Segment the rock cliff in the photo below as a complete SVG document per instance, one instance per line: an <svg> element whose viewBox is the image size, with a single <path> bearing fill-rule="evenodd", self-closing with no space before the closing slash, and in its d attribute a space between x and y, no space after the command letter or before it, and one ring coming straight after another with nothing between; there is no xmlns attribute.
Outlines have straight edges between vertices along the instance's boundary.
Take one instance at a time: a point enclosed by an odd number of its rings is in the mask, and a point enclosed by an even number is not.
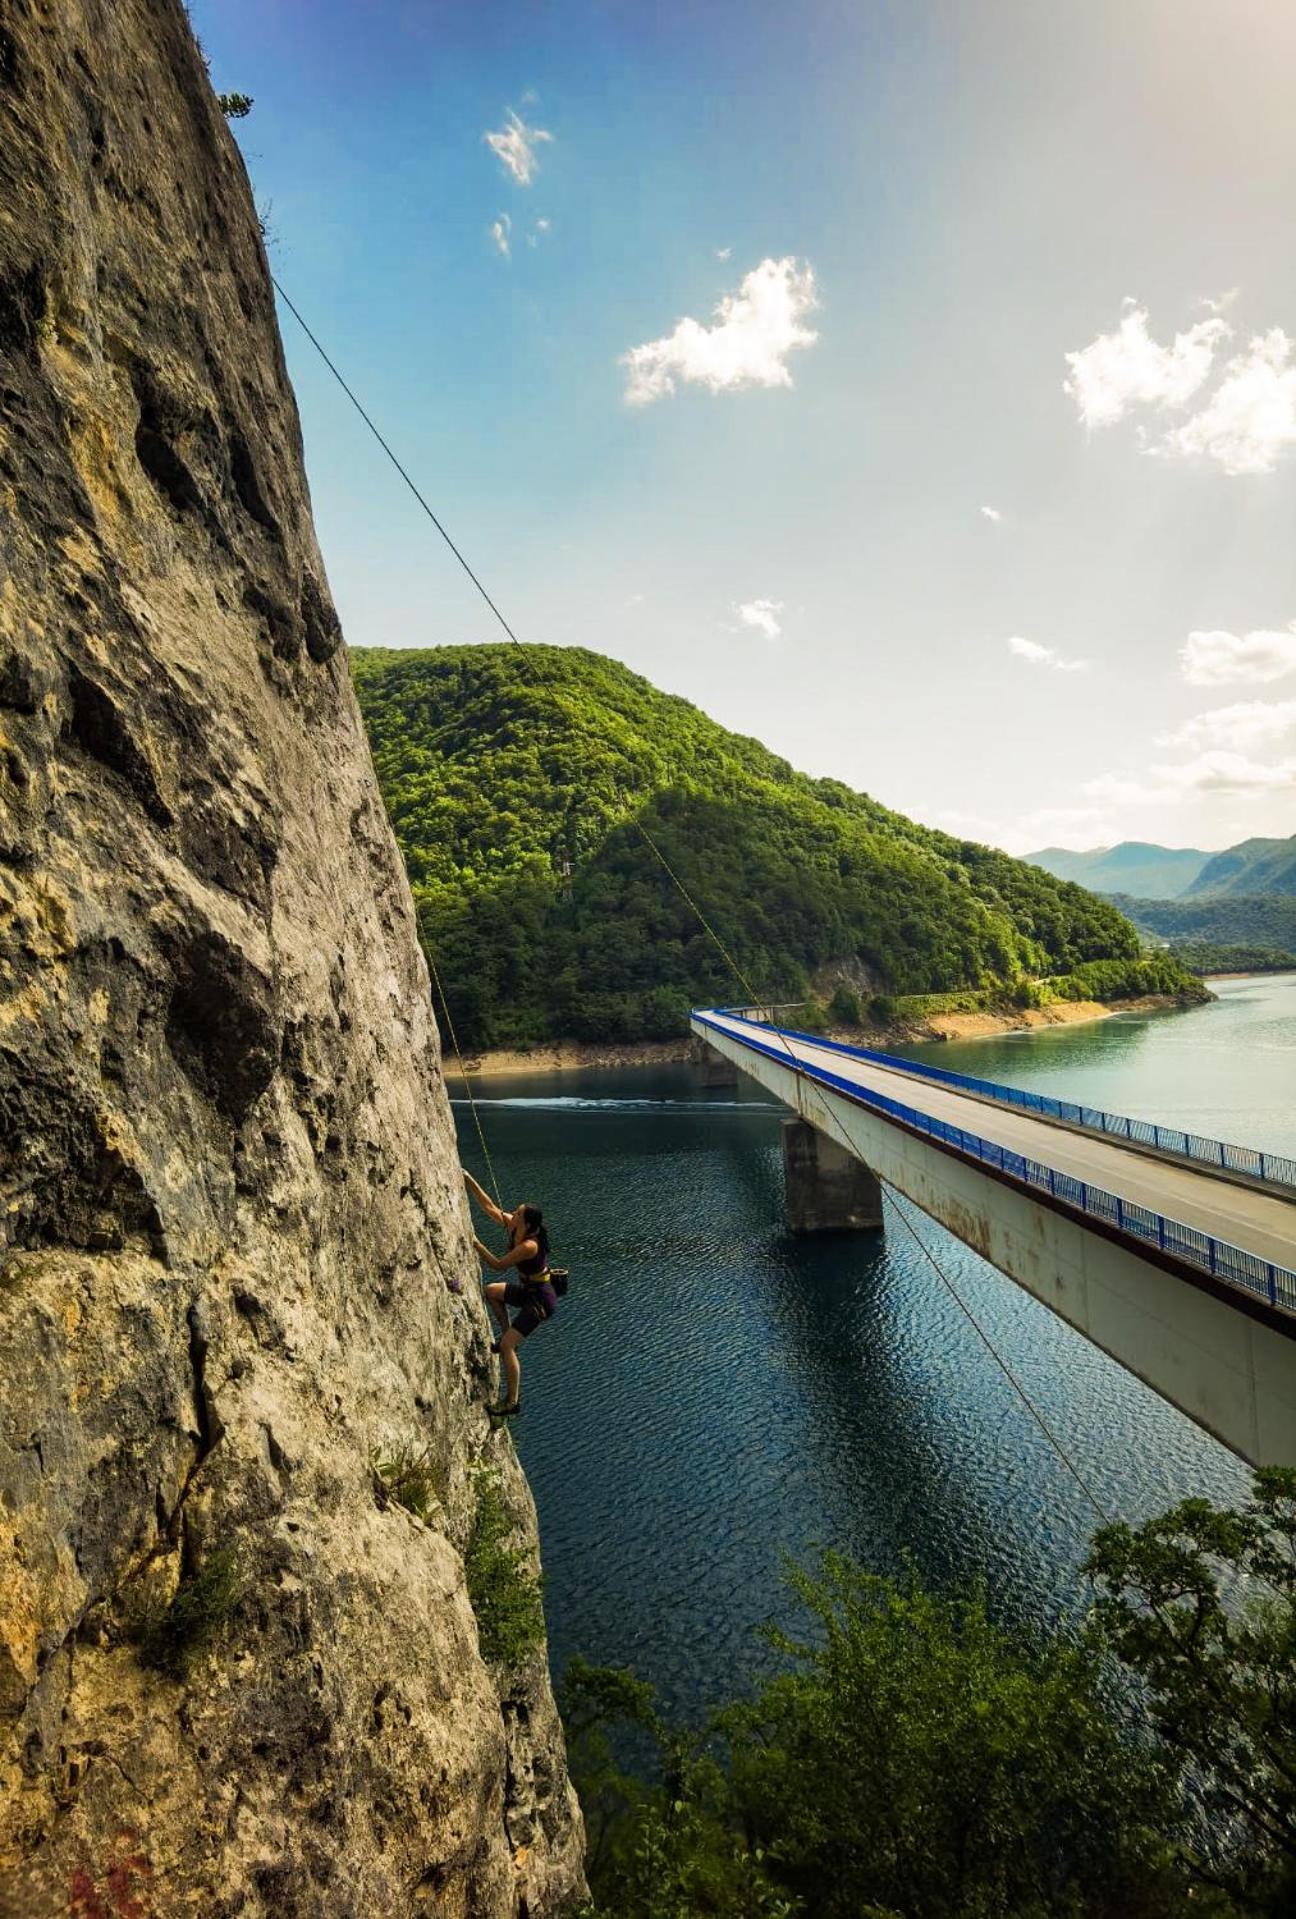
<svg viewBox="0 0 1296 1919"><path fill-rule="evenodd" d="M523 1546L535 1553L535 1514L507 1435L491 1436L483 1409L491 1371L455 1148L407 885L382 812L311 522L300 439L250 187L178 0L0 0L0 1522L0 1912L19 1915L547 1915L580 1894L581 1830L542 1652L506 1671L483 1660L463 1562L483 1460L495 1468ZM385 1496L371 1454L424 1449L435 1492L426 1524ZM148 1624L219 1605L218 1630L188 1663L145 1658Z"/></svg>

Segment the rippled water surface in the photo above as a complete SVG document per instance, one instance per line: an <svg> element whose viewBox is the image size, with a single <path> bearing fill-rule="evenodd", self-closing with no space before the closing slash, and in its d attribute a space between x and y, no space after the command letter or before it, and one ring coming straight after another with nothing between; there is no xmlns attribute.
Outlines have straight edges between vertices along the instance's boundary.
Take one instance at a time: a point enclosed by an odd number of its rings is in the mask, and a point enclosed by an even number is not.
<svg viewBox="0 0 1296 1919"><path fill-rule="evenodd" d="M1093 1512L917 1245L894 1216L886 1232L794 1241L783 1229L778 1109L759 1092L708 1091L686 1066L488 1081L477 1092L506 1200L542 1203L574 1282L556 1320L528 1342L516 1437L540 1510L554 1667L576 1650L601 1663L631 1663L689 1715L743 1688L762 1656L753 1628L781 1609L780 1556L816 1542L842 1544L875 1569L894 1569L907 1552L935 1582L982 1577L1001 1617L1040 1624L1074 1609ZM1136 1019L933 1049L941 1064L1296 1153L1296 977L1221 983L1219 1003L1187 1014ZM1113 1515L1137 1519L1190 1492L1235 1499L1249 1482L1238 1461L944 1231L915 1214L920 1233ZM457 1107L465 1162L483 1176L468 1112Z"/></svg>

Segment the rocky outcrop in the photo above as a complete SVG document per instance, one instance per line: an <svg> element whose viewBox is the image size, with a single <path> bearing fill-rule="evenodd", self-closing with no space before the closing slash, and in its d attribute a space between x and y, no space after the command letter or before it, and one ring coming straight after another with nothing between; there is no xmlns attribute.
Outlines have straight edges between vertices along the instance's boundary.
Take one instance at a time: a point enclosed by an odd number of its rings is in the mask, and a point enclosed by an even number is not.
<svg viewBox="0 0 1296 1919"><path fill-rule="evenodd" d="M311 521L298 426L248 183L178 0L4 0L0 8L0 1513L0 1912L22 1915L554 1914L580 1894L581 1833L542 1652L506 1672L484 1662L463 1569L480 1462L493 1462L524 1543L535 1549L534 1511L507 1437L487 1431L489 1360L455 1148L407 885L378 799ZM384 1495L371 1455L423 1451L433 1487L426 1523ZM150 1624L217 1601L220 1615L188 1661L145 1657Z"/></svg>

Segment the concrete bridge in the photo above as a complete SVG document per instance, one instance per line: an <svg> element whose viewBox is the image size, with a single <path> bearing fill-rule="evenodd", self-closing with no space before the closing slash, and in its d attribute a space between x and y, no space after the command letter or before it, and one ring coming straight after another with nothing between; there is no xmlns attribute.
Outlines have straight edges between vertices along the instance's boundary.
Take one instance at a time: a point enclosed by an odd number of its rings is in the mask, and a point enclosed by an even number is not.
<svg viewBox="0 0 1296 1919"><path fill-rule="evenodd" d="M880 1179L907 1197L1235 1451L1253 1463L1296 1465L1296 1162L851 1047L773 1025L765 1008L755 1019L723 1011L695 1012L690 1023L697 1038L781 1100L797 1117L784 1128L791 1223L805 1228L881 1225Z"/></svg>

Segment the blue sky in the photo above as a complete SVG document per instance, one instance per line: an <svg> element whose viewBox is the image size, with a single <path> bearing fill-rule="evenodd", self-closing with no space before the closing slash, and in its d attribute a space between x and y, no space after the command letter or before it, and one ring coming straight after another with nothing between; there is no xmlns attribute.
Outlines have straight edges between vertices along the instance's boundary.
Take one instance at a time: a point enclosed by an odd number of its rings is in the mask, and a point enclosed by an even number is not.
<svg viewBox="0 0 1296 1919"><path fill-rule="evenodd" d="M1264 0L965 0L964 4L657 5L198 0L192 11L217 83L256 97L237 133L272 234L271 262L523 637L604 650L814 773L832 773L916 817L1020 849L1136 836L1205 846L1296 829L1296 253L1291 246L1296 12ZM284 313L319 533L351 643L422 645L495 638L489 618Z"/></svg>

